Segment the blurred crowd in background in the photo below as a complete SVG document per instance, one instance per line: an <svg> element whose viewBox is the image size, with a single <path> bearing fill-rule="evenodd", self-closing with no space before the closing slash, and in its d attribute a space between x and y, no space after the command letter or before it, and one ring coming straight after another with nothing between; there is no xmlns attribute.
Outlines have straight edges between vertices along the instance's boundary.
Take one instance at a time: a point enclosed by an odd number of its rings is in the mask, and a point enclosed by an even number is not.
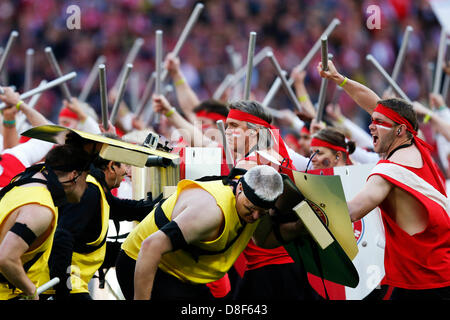
<svg viewBox="0 0 450 320"><path fill-rule="evenodd" d="M270 46L283 69L289 72L301 61L334 17L342 22L332 33L328 41L328 48L340 72L370 87L380 96L387 87L387 82L365 58L370 52L390 74L393 68L406 26L411 25L414 29L410 37L408 49L398 82L410 99L426 101L431 87L441 28L427 0L394 0L348 1L328 0L321 1L305 0L246 0L236 1L212 0L204 2L205 7L180 53L181 67L188 82L201 100L210 98L226 75L234 71L225 47L230 46L242 56L242 65L246 64L249 34L252 30L257 33L255 53L266 46ZM78 1L70 0L0 0L0 45L4 47L12 29L21 33L12 49L3 78L16 87L19 92L23 92L25 53L29 47L35 50L33 77L33 88L43 79L50 80L56 78L45 56L44 47L51 46L64 74L75 71L78 77L68 83L75 96L80 92L95 61L100 54L106 57L107 79L109 87L115 82L135 39L141 37L145 42L135 61L132 73L138 81L138 94L142 95L147 80L155 68L155 30L163 29L163 49L165 54L172 50L197 1L191 0L82 0ZM275 69L267 59L254 70L252 82L252 95L261 102L276 77ZM43 93L37 109L50 120L56 122L62 99L61 91L57 88ZM339 101L343 114L365 129L370 118L344 93ZM321 57L319 52L307 68L306 86L313 102L317 101L321 79L315 69ZM76 4L81 10L81 28L69 30L66 24L68 16L67 7ZM366 24L368 16L367 7L374 4L379 6L381 15L380 28L370 30ZM276 109L295 108L281 88L270 106ZM100 98L97 80L87 100L100 115ZM129 105L133 103L128 92L124 98ZM329 86L329 100L336 86Z"/></svg>

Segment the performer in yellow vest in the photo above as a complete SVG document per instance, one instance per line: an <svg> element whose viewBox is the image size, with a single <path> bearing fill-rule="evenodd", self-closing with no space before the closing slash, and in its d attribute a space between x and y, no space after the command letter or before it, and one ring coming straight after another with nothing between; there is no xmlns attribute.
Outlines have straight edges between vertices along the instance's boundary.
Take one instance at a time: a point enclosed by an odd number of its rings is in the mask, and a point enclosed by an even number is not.
<svg viewBox="0 0 450 320"><path fill-rule="evenodd" d="M85 190L87 170L90 160L88 154L81 149L70 145L62 145L54 148L47 154L45 164L36 165L27 169L0 192L0 300L12 299L17 297L38 300L37 288L50 280L48 268L48 260L58 219L58 211L57 207L66 201L73 202L78 202Z"/></svg>
<svg viewBox="0 0 450 320"><path fill-rule="evenodd" d="M60 218L55 236L55 241L49 261L51 277L58 277L63 280L53 290L49 290L44 293L52 296L57 300L92 300L88 287L90 281L94 275L104 263L107 243L107 236L110 219L121 221L141 221L153 208L153 202L146 200L136 201L114 197L111 193L112 189L119 187L125 175L129 174L128 166L121 163L103 159L97 156L86 179L88 186L80 202L76 204L67 204L60 209Z"/></svg>
<svg viewBox="0 0 450 320"><path fill-rule="evenodd" d="M204 284L220 279L228 271L254 234L257 227L268 226L264 223L260 223L260 218L268 213L283 190L283 182L279 172L268 166L256 166L248 171L236 182L231 186L219 181L202 182L187 180L180 181L174 194L161 203L132 231L123 244L116 266L116 272L122 291L127 299L150 299L208 299L212 297L209 290ZM265 232L264 237L269 233Z"/></svg>

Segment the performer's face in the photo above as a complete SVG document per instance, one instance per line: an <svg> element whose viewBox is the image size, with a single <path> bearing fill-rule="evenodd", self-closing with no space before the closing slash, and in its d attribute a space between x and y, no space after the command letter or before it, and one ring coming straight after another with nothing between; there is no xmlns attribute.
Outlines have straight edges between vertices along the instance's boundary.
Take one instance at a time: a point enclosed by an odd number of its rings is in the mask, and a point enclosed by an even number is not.
<svg viewBox="0 0 450 320"><path fill-rule="evenodd" d="M395 131L396 123L380 113L377 112L373 112L372 117L372 122L369 126L370 134L372 135L373 141L374 150L376 153L383 154L387 153L395 138Z"/></svg>
<svg viewBox="0 0 450 320"><path fill-rule="evenodd" d="M76 129L77 128L79 121L69 117L62 116L58 118L59 125L69 128L74 129Z"/></svg>
<svg viewBox="0 0 450 320"><path fill-rule="evenodd" d="M121 162L118 166L115 162L111 162L111 166L109 166L105 173L105 179L110 189L118 188L125 177L126 176L130 176L131 174L131 169L129 165L122 163Z"/></svg>
<svg viewBox="0 0 450 320"><path fill-rule="evenodd" d="M253 223L262 217L268 214L269 210L256 206L248 200L243 191L240 183L237 188L236 201L236 209L240 219L247 223Z"/></svg>
<svg viewBox="0 0 450 320"><path fill-rule="evenodd" d="M312 159L311 162L313 166L314 169L321 169L333 167L337 166L339 162L335 152L327 147L323 147L315 146L310 149L311 154L315 154Z"/></svg>
<svg viewBox="0 0 450 320"><path fill-rule="evenodd" d="M226 128L225 132L227 140L228 145L230 148L236 154L242 155L247 153L250 148L254 146L250 143L249 137L254 136L254 130L247 128L247 122L228 118L226 121Z"/></svg>

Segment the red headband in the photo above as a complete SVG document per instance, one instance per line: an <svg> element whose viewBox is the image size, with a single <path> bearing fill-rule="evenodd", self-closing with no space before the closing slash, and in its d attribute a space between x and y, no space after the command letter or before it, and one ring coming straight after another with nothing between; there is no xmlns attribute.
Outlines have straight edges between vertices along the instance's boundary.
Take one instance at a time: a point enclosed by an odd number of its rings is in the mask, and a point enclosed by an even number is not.
<svg viewBox="0 0 450 320"><path fill-rule="evenodd" d="M345 148L337 146L334 145L323 140L316 138L312 138L310 144L310 146L325 147L332 149L336 151L340 151L348 154L348 152Z"/></svg>
<svg viewBox="0 0 450 320"><path fill-rule="evenodd" d="M59 117L64 117L71 118L77 120L79 120L79 118L77 114L68 108L67 107L63 107L60 112L59 115Z"/></svg>
<svg viewBox="0 0 450 320"><path fill-rule="evenodd" d="M231 109L228 114L227 118L231 118L236 120L249 122L255 124L261 125L269 129L276 129L276 128L272 126L267 122L260 118L245 112L235 109Z"/></svg>
<svg viewBox="0 0 450 320"><path fill-rule="evenodd" d="M325 147L336 151L340 151L346 154L346 163L347 165L351 165L353 164L350 159L348 151L345 148L337 146L320 139L316 138L312 138L311 141L310 146L312 147L316 146L317 147Z"/></svg>
<svg viewBox="0 0 450 320"><path fill-rule="evenodd" d="M415 136L417 135L417 133L414 129L411 123L406 119L393 110L380 104L378 104L374 111L384 115L385 116L396 123L405 125L407 130Z"/></svg>
<svg viewBox="0 0 450 320"><path fill-rule="evenodd" d="M226 120L226 116L223 115L215 112L209 112L205 110L203 110L196 112L196 114L197 117L202 117L210 119L216 121L221 120L225 122Z"/></svg>
<svg viewBox="0 0 450 320"><path fill-rule="evenodd" d="M268 122L260 118L245 112L235 109L231 109L228 114L227 119L234 119L240 121L244 121L255 124L263 126L269 130L274 141L274 143L278 145L278 153L285 159L291 160L283 140L281 139L278 128L269 124ZM293 163L290 160L289 163Z"/></svg>

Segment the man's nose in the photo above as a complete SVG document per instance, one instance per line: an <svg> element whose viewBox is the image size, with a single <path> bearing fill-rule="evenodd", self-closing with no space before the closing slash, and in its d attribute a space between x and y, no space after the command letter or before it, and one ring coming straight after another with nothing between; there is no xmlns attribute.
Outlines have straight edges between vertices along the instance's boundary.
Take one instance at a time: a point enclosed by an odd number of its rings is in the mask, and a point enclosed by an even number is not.
<svg viewBox="0 0 450 320"><path fill-rule="evenodd" d="M252 212L252 216L254 220L257 220L262 217L262 211L260 210L253 210Z"/></svg>

